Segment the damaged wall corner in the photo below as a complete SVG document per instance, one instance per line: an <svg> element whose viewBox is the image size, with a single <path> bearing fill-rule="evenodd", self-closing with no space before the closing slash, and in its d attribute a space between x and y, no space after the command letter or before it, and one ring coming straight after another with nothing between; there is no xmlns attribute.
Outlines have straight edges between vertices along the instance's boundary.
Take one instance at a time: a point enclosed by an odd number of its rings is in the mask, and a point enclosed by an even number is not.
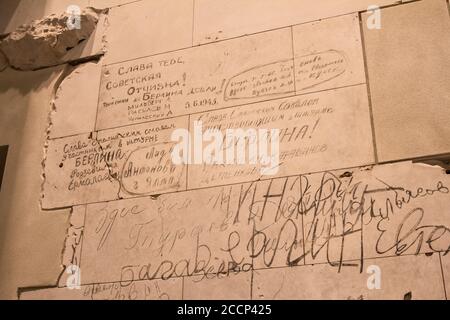
<svg viewBox="0 0 450 320"><path fill-rule="evenodd" d="M60 267L60 254L66 234L68 223L69 209L54 210L48 212L41 210L39 202L42 181L40 176L43 147L47 137L46 133L52 90L64 67L60 66L31 72L20 72L9 68L0 74L0 145L9 145L8 162L3 179L0 195L0 299L14 299L18 287L55 285ZM40 266L34 265L35 261L41 261Z"/></svg>
<svg viewBox="0 0 450 320"><path fill-rule="evenodd" d="M91 44L94 51L92 52L80 50L78 56L69 54L75 49L82 46L82 43L88 42L93 35L96 41L95 31L101 15L107 11L90 8L86 8L81 12L80 16L73 17L67 12L60 15L53 14L41 20L36 20L30 23L21 26L4 38L0 43L0 51L2 51L12 68L25 71L38 69L52 66L90 56L102 54L101 50L98 52L94 50L98 47ZM3 64L0 57L0 71Z"/></svg>

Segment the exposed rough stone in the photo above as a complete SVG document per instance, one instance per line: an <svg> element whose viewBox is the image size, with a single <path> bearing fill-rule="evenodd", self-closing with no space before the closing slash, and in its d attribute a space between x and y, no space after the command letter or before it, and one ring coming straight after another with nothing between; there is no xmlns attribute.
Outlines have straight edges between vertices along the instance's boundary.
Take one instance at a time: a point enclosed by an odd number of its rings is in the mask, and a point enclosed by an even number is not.
<svg viewBox="0 0 450 320"><path fill-rule="evenodd" d="M67 12L61 15L51 15L41 20L35 20L31 24L23 25L6 37L0 44L0 49L7 57L11 66L21 70L33 70L44 67L52 66L61 63L62 57L84 40L88 39L92 32L94 31L99 18L97 11L91 8L87 8L81 14L79 28L69 29L67 22L70 16Z"/></svg>
<svg viewBox="0 0 450 320"><path fill-rule="evenodd" d="M8 62L6 58L0 50L0 72L7 68L8 66Z"/></svg>

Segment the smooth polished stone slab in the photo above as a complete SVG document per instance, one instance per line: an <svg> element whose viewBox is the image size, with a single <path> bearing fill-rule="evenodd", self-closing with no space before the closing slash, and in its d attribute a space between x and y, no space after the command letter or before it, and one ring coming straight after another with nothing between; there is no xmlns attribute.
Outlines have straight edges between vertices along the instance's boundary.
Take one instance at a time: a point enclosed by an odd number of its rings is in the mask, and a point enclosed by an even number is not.
<svg viewBox="0 0 450 320"><path fill-rule="evenodd" d="M380 162L427 157L450 153L450 114L448 110L450 103L450 83L449 79L450 65L450 20L446 0L423 0L381 10L381 29L370 29L364 24L364 33L376 142ZM368 16L364 13L363 18Z"/></svg>
<svg viewBox="0 0 450 320"><path fill-rule="evenodd" d="M105 45L107 49L104 62L106 64L114 63L183 48L192 46L193 4L193 0L174 0L170 1L160 0L153 0L151 1L136 1L109 9L107 20L107 26L105 34ZM104 6L104 0L98 4Z"/></svg>
<svg viewBox="0 0 450 320"><path fill-rule="evenodd" d="M54 109L51 114L51 123L49 136L51 139L75 135L90 133L94 131L96 118L101 71L101 63L87 63L66 71L69 74L64 79L57 89L54 101Z"/></svg>
<svg viewBox="0 0 450 320"><path fill-rule="evenodd" d="M107 66L103 69L97 120L97 129L102 129L195 113L294 94L293 60L291 32L289 28L210 45L198 47Z"/></svg>
<svg viewBox="0 0 450 320"><path fill-rule="evenodd" d="M306 0L248 0L244 1L238 0L219 1L211 0L196 0L195 4L194 29L194 45L226 39L268 30L337 16L366 10L371 5L385 6L399 2L396 0L379 0L375 3L371 0L343 0L339 1L331 0L317 0L313 2Z"/></svg>
<svg viewBox="0 0 450 320"><path fill-rule="evenodd" d="M245 193L240 186L233 188L216 188L199 192L184 192L150 198L140 198L89 205L86 213L85 234L81 259L83 268L83 283L116 281L125 282L140 280L167 279L197 275L204 277L208 274L218 277L226 275L235 270L250 270L252 259L244 254L247 250L246 244L249 240L251 231L248 220L249 212L243 209L241 220L237 219L240 215L240 206L235 200ZM233 196L233 203L224 203L227 196ZM241 199L241 204L250 201Z"/></svg>
<svg viewBox="0 0 450 320"><path fill-rule="evenodd" d="M179 117L172 119L102 131L92 134L85 134L57 139L49 140L45 162L45 178L42 203L45 208L66 207L72 205L112 200L131 197L177 191L186 189L186 166L173 164L171 157L171 150L174 144L171 140L171 135L174 129L188 129L188 117Z"/></svg>
<svg viewBox="0 0 450 320"><path fill-rule="evenodd" d="M270 269L281 272L279 268L312 265L313 269L325 264L331 278L343 273L356 280L374 263L381 266L385 258L412 259L420 272L433 269L436 261L439 269L439 254L447 251L450 246L449 216L443 213L443 206L448 205L449 181L442 168L406 163L301 175L157 196L131 199L88 205L84 227L81 260L83 283L152 280L194 276L200 282L220 283L221 279L238 275L244 277L252 270ZM422 183L422 189L417 188L422 177L429 177L427 183ZM391 248L384 252L379 248ZM434 290L429 296L436 296ZM401 202L393 203L396 198Z"/></svg>
<svg viewBox="0 0 450 320"><path fill-rule="evenodd" d="M365 83L366 81L359 18L358 14L356 13L309 23L293 26L293 34L295 61L295 71L296 89L297 93L303 93L316 91ZM330 31L334 33L330 37Z"/></svg>
<svg viewBox="0 0 450 320"><path fill-rule="evenodd" d="M224 164L216 163L203 165L193 164L188 166L189 174L188 188L198 188L270 178L272 175L265 175L262 170L279 165L275 177L285 176L366 165L374 163L374 156L366 85L352 87L275 100L238 107L214 111L192 116L190 128L194 128L194 121L201 122L204 130L219 129L224 137L231 137L235 144L228 142L222 144ZM248 129L254 130L267 129L279 129L279 163L261 164L260 158L255 165L250 162L251 157L249 153L252 147L258 143L248 138ZM243 129L247 138L241 147L235 143L240 140L227 133L231 129ZM226 155L227 151L239 154L245 154L246 164L238 164L236 155L232 164ZM259 149L258 157L262 154Z"/></svg>
<svg viewBox="0 0 450 320"><path fill-rule="evenodd" d="M424 255L416 256L408 256L366 260L365 267L375 266L380 272L380 288L369 289L368 282L372 283L370 277L374 273L366 268L361 274L357 268L348 266L338 273L336 269L326 264L319 264L312 266L302 266L298 267L255 271L254 276L254 299L283 300L296 299L329 300L405 300L409 299L416 300L429 299L444 300L445 296L439 261L439 256L436 254L429 257Z"/></svg>

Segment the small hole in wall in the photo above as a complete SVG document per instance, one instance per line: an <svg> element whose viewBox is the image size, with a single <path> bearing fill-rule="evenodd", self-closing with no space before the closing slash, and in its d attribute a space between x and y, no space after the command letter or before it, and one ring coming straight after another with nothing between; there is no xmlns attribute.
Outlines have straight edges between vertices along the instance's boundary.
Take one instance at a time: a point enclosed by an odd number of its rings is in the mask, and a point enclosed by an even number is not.
<svg viewBox="0 0 450 320"><path fill-rule="evenodd" d="M341 178L348 178L352 177L353 173L352 175L352 172L347 172L343 173L340 177Z"/></svg>
<svg viewBox="0 0 450 320"><path fill-rule="evenodd" d="M2 183L4 171L6 166L6 160L9 146L5 145L7 146L0 146L0 191L1 189Z"/></svg>
<svg viewBox="0 0 450 320"><path fill-rule="evenodd" d="M60 163L59 168L63 168L64 164L62 163Z"/></svg>

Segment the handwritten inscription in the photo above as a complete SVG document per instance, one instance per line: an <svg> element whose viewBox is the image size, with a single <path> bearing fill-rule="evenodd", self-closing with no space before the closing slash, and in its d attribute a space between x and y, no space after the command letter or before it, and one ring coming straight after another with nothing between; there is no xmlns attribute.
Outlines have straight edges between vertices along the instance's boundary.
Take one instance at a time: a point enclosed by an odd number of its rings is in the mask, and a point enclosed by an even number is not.
<svg viewBox="0 0 450 320"><path fill-rule="evenodd" d="M269 96L295 94L294 83L293 60L291 45L291 36L289 28L252 36L245 39L235 39L205 46L186 49L175 53L160 55L104 67L100 95L97 128L101 129L156 120L221 108L233 105L259 101Z"/></svg>
<svg viewBox="0 0 450 320"><path fill-rule="evenodd" d="M335 50L330 50L328 51L304 56L296 58L296 76L295 74L297 89L299 91L309 89L338 77L346 71L348 63L344 54Z"/></svg>
<svg viewBox="0 0 450 320"><path fill-rule="evenodd" d="M20 295L20 300L43 300L41 299L50 300L140 300L180 300L182 297L182 283L181 279L172 279L168 281L154 280L156 281L138 281L126 284L117 282L111 283L98 283L81 286L81 288L71 290L65 287L36 290L25 292Z"/></svg>
<svg viewBox="0 0 450 320"><path fill-rule="evenodd" d="M312 91L313 88L341 76L347 71L349 62L345 52L332 48L319 52L313 52L303 55L293 55L291 45L292 41L289 28L239 39L235 39L198 48L191 48L175 53L140 59L104 68L100 94L97 128L102 129L169 118L177 116L207 111L291 95L306 90Z"/></svg>
<svg viewBox="0 0 450 320"><path fill-rule="evenodd" d="M409 186L400 186L390 181L390 187L384 188L378 177L370 171L358 170L353 172L328 172L317 174L296 176L188 192L155 198L144 198L88 206L85 229L86 234L82 258L85 264L85 282L100 277L100 281L120 281L126 284L138 280L169 279L184 276L200 276L200 279L221 277L254 269L321 263L327 263L339 272L346 267L362 272L365 259L383 256L441 252L450 252L450 230L447 225L439 222L441 212L434 211L436 201L449 202L448 181L437 178L426 185L419 186L412 180ZM99 270L105 266L111 271L102 275ZM394 204L386 208L386 203Z"/></svg>
<svg viewBox="0 0 450 320"><path fill-rule="evenodd" d="M262 66L254 67L235 76L229 80L225 89L225 101L229 100L258 97L264 97L282 94L294 93L293 60L288 60L272 63Z"/></svg>
<svg viewBox="0 0 450 320"><path fill-rule="evenodd" d="M358 86L353 88L342 89L325 93L307 95L258 103L249 106L229 108L200 114L196 116L191 116L191 121L202 121L204 130L219 130L223 133L229 129L260 129L280 129L280 164L278 176L283 176L369 164L373 162L370 126L365 86ZM189 188L196 188L264 179L260 174L259 167L250 165L228 166L219 165L193 165L189 167ZM224 141L223 150L232 149L235 145L227 145ZM349 126L348 123L355 123L355 126Z"/></svg>
<svg viewBox="0 0 450 320"><path fill-rule="evenodd" d="M171 160L171 151L174 145L169 138L175 128L188 128L187 117L160 121L156 123L143 124L125 128L101 131L97 134L76 136L51 141L47 159L44 199L44 206L53 207L63 206L69 204L84 204L90 202L103 201L148 194L157 194L172 191L185 190L186 167L182 165L175 166Z"/></svg>
<svg viewBox="0 0 450 320"><path fill-rule="evenodd" d="M338 90L258 103L243 107L236 107L157 121L115 129L103 130L95 134L70 137L51 141L47 160L44 205L53 207L126 198L142 195L155 195L178 191L235 183L255 181L261 178L261 168L247 160L244 164L228 165L212 164L183 166L174 164L171 155L176 142L170 141L174 129L194 127L193 121L202 121L204 130L219 130L224 134L227 129L280 129L279 167L278 176L282 176L370 164L374 161L365 85ZM236 146L223 143L223 151ZM349 127L348 122L357 124ZM244 144L248 149L250 144Z"/></svg>

